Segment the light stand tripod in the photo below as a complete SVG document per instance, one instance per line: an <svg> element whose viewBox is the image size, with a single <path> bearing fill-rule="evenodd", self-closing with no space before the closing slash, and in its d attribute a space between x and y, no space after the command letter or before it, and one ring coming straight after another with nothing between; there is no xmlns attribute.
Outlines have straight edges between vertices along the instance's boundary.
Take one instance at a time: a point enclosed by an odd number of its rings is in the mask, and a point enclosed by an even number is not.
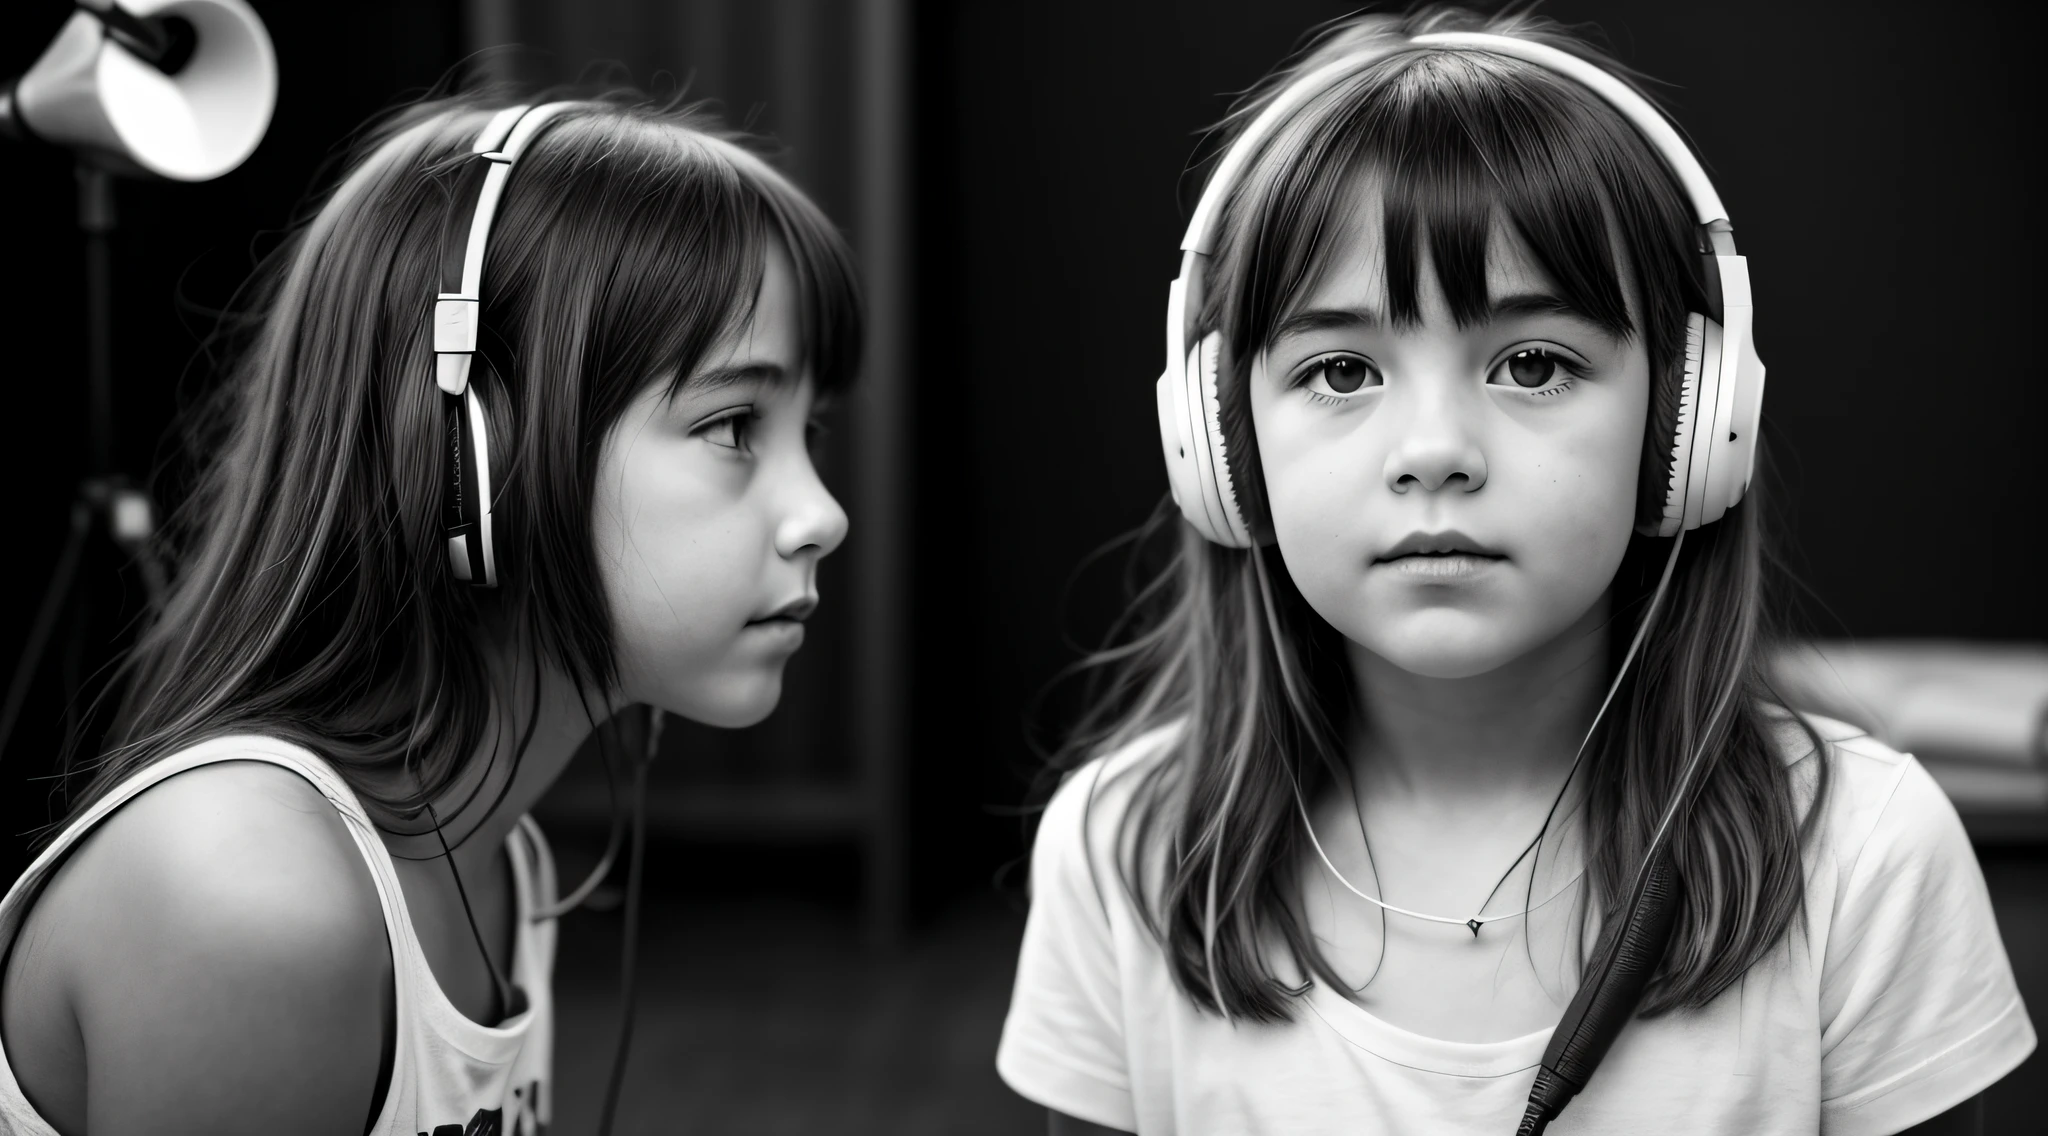
<svg viewBox="0 0 2048 1136"><path fill-rule="evenodd" d="M84 615L73 602L83 553L96 525L101 525L119 550L136 561L152 606L161 599L167 580L148 543L154 531L154 508L148 495L116 471L113 453L113 403L112 236L116 221L112 175L87 161L77 165L79 227L84 238L87 327L86 441L87 467L71 506L68 533L0 708L0 751L3 755L58 620L70 611L83 634ZM67 710L78 692L74 688L64 691Z"/></svg>
<svg viewBox="0 0 2048 1136"><path fill-rule="evenodd" d="M85 604L74 594L90 538L101 525L120 551L137 563L152 602L164 593L165 575L150 553L154 511L148 496L116 471L113 453L113 349L111 236L115 223L112 171L185 182L210 181L236 168L251 154L268 128L276 97L276 61L268 33L245 0L73 0L74 10L29 70L0 82L0 139L78 154L78 224L85 238L87 311L87 468L70 510L69 531L0 708L0 755L4 753L58 620L69 611L76 629L65 669L67 716L76 693L75 666L86 633Z"/></svg>

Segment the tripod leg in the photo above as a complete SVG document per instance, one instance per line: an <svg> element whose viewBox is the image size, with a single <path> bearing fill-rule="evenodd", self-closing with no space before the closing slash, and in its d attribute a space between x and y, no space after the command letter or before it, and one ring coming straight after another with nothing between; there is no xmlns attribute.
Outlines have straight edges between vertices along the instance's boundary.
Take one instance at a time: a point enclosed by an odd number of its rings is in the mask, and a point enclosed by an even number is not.
<svg viewBox="0 0 2048 1136"><path fill-rule="evenodd" d="M64 609L92 523L92 508L81 499L73 504L69 535L56 564L7 691L4 706L0 706L0 756L4 756L5 749L54 627Z"/></svg>
<svg viewBox="0 0 2048 1136"><path fill-rule="evenodd" d="M91 636L93 619L92 594L88 588L72 591L69 604L67 635L58 655L57 672L61 687L64 732L61 753L75 753L81 736L84 719L78 700L82 686L81 674L87 640Z"/></svg>

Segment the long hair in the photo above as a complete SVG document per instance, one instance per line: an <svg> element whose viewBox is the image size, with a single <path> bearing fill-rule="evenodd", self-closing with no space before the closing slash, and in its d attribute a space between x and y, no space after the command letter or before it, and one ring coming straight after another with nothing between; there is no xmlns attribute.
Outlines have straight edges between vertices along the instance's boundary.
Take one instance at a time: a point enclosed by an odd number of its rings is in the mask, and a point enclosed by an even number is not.
<svg viewBox="0 0 2048 1136"><path fill-rule="evenodd" d="M462 246L459 172L491 114L515 100L498 91L429 98L403 107L365 129L333 184L259 268L252 286L258 318L224 385L190 417L200 474L165 538L177 576L115 672L122 701L74 815L140 767L208 736L248 731L296 740L326 758L375 812L406 821L464 776L509 694L489 665L490 642L521 644L537 676L544 657L572 682L587 708L616 685L613 625L589 533L601 440L650 381L680 387L724 333L750 319L770 247L778 241L795 264L806 362L823 394L850 383L860 350L860 302L849 253L831 222L766 162L695 109L655 105L628 91L595 95L554 120L529 148L509 182L489 241L476 368L503 477L494 504L499 587L479 590L452 578L442 530L449 401L435 386L431 318L445 250ZM531 717L515 737L514 767L534 729Z"/></svg>
<svg viewBox="0 0 2048 1136"><path fill-rule="evenodd" d="M1399 324L1419 321L1420 248L1425 246L1453 316L1464 324L1487 310L1486 251L1491 225L1511 224L1568 302L1617 335L1642 338L1653 374L1636 519L1656 520L1668 486L1687 311L1709 311L1688 200L1661 158L1617 112L1570 80L1503 55L1399 46L1430 31L1484 31L1539 40L1629 74L1550 22L1518 13L1490 19L1434 7L1406 17L1368 16L1338 23L1238 104L1219 131L1225 144L1294 78L1377 45L1396 48L1307 103L1253 160L1225 203L1199 331L1222 330L1228 350L1219 397L1234 486L1254 530L1270 528L1246 386L1251 359L1316 284L1360 179L1372 178L1382 194L1390 316ZM1280 980L1267 943L1288 951L1305 980L1342 984L1307 929L1295 886L1306 849L1295 793L1313 794L1341 778L1342 740L1360 711L1341 635L1310 608L1270 549L1211 546L1164 505L1148 527L1151 537L1179 536L1165 570L1137 597L1134 634L1086 660L1099 694L1053 764L1067 770L1171 725L1167 750L1141 767L1115 842L1120 880L1165 952L1178 987L1204 1010L1256 1021L1285 1020L1297 988ZM1588 899L1579 914L1615 908L1691 755L1702 746L1709 757L1669 847L1686 895L1671 947L1642 1007L1646 1013L1706 1004L1774 945L1801 908L1801 848L1816 809L1803 817L1769 724L1760 644L1765 638L1759 492L1686 538L1644 646L1590 744L1581 776L1587 777ZM1609 666L1617 664L1648 610L1672 542L1635 536L1613 581Z"/></svg>

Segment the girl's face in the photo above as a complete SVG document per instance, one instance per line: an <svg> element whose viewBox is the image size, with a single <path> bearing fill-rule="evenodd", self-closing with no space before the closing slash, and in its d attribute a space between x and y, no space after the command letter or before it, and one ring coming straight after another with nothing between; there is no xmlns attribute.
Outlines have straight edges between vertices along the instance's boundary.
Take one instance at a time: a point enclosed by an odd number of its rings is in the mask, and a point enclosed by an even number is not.
<svg viewBox="0 0 2048 1136"><path fill-rule="evenodd" d="M1462 329L1455 324L1426 259L1419 280L1422 323L1412 328L1390 326L1377 202L1354 215L1317 286L1254 362L1249 393L1275 533L1284 564L1310 606L1351 641L1408 673L1459 679L1487 673L1561 637L1603 600L1631 536L1649 388L1648 364L1640 335L1623 340L1568 309L1504 221L1494 226L1487 259L1492 315Z"/></svg>
<svg viewBox="0 0 2048 1136"><path fill-rule="evenodd" d="M663 380L647 384L603 440L592 533L611 610L623 697L709 724L734 728L759 722L779 701L783 666L804 640L803 620L818 604L817 563L843 541L849 519L818 478L808 446L815 388L804 368L796 280L790 258L778 242L771 248L753 318L719 343L672 399Z"/></svg>

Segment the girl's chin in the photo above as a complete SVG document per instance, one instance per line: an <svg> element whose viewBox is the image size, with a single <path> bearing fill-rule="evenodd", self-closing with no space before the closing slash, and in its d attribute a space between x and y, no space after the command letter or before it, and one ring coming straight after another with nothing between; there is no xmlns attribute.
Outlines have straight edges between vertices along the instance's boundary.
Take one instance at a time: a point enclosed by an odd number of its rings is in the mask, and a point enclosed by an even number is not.
<svg viewBox="0 0 2048 1136"><path fill-rule="evenodd" d="M1527 651L1529 644L1504 629L1481 626L1440 626L1439 620L1428 620L1429 626L1400 628L1390 635L1386 629L1353 641L1385 663L1419 677L1442 679L1464 679L1486 674L1504 666Z"/></svg>
<svg viewBox="0 0 2048 1136"><path fill-rule="evenodd" d="M1488 673L1499 668L1508 659L1500 654L1431 652L1395 657L1382 656L1397 667L1419 677L1449 680L1471 678Z"/></svg>
<svg viewBox="0 0 2048 1136"><path fill-rule="evenodd" d="M778 706L782 691L782 668L779 662L774 665L751 668L742 673L722 675L714 679L694 681L686 690L668 690L645 700L669 713L708 726L735 729L753 726L767 718Z"/></svg>

